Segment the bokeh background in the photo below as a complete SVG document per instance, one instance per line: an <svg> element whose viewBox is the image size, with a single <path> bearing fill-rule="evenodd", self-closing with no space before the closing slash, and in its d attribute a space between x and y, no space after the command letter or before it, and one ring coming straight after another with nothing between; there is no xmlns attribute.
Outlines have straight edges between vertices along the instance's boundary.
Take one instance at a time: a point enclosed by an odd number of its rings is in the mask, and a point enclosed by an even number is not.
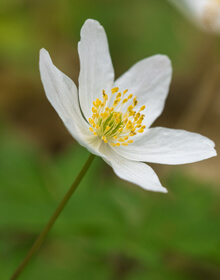
<svg viewBox="0 0 220 280"><path fill-rule="evenodd" d="M119 1L105 0L0 0L0 279L8 279L18 265L49 218L88 157L88 152L74 141L45 97L39 74L38 64L40 48L44 47L49 51L56 66L78 83L79 63L77 51L80 29L86 19L91 18L99 20L107 32L111 53L117 77L139 60L157 53L167 54L172 60L174 72L170 91L163 114L154 125L185 129L203 134L215 141L218 152L220 141L220 38L200 31L189 22L165 0L123 0ZM111 169L101 159L97 158L78 189L59 218L46 241L20 278L25 280L52 279L129 280L200 279L220 279L220 159L216 157L205 161L184 166L168 166L152 165L158 174L163 184L170 190L168 194L147 192L116 177Z"/></svg>

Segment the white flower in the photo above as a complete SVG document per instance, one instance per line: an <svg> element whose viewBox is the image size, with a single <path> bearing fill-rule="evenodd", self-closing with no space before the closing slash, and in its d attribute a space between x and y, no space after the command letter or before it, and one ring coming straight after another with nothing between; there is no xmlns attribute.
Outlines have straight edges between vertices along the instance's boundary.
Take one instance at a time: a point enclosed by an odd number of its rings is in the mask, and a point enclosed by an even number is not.
<svg viewBox="0 0 220 280"><path fill-rule="evenodd" d="M220 33L220 0L168 0L175 6L197 25L203 29L209 32L216 33Z"/></svg>
<svg viewBox="0 0 220 280"><path fill-rule="evenodd" d="M158 116L162 113L170 82L172 69L170 61L165 55L156 55L138 62L123 75L114 82L114 72L109 52L106 34L103 28L97 21L89 19L84 24L81 31L81 40L78 47L80 62L79 89L75 86L74 82L54 66L48 53L44 48L40 50L40 70L42 82L48 99L57 112L72 136L92 153L101 157L109 164L120 178L131 182L147 190L164 192L168 191L161 184L153 169L143 162L174 164L183 164L203 160L216 155L213 142L207 138L197 134L184 131L158 127L154 128L149 128Z"/></svg>

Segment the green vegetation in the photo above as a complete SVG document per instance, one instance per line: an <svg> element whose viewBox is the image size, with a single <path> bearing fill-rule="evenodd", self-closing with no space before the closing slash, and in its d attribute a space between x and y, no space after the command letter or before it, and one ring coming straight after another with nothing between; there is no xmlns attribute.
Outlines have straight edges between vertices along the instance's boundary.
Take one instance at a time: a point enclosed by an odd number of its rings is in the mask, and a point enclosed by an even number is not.
<svg viewBox="0 0 220 280"><path fill-rule="evenodd" d="M59 218L47 240L22 275L21 279L130 279L204 279L207 275L213 279L218 279L219 275L220 256L219 245L220 227L218 214L219 210L219 198L209 186L180 173L171 174L166 180L162 180L169 190L168 194L153 193L142 190L117 178L112 171L102 160L97 158L75 194ZM51 215L88 156L88 152L76 144L61 155L51 158L44 158L43 154L23 140L16 139L2 127L0 141L0 174L1 182L0 195L1 199L0 208L0 233L1 237L0 246L0 274L2 279L7 279L19 262Z"/></svg>

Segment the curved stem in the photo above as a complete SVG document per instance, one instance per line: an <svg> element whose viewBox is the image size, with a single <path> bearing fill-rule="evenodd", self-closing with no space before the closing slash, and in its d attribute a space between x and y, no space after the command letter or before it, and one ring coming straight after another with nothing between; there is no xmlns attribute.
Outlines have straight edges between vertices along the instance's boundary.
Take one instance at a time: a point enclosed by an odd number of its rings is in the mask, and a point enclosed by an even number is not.
<svg viewBox="0 0 220 280"><path fill-rule="evenodd" d="M95 157L95 155L91 154L90 155L77 177L70 188L57 208L47 224L36 240L35 242L27 254L23 261L14 273L10 279L10 280L14 280L18 278L20 274L28 263L33 255L39 248L45 239L48 233L52 227L58 217L74 192L92 163Z"/></svg>

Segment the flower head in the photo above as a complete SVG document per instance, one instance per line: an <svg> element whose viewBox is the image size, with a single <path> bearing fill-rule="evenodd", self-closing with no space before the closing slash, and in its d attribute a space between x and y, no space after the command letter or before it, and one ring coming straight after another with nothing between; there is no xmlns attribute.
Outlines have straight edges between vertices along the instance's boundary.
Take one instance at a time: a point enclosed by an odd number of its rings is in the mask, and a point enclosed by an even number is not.
<svg viewBox="0 0 220 280"><path fill-rule="evenodd" d="M207 32L216 33L220 33L220 0L178 0L180 1L172 0L168 0L171 2L178 8L189 18L197 25Z"/></svg>
<svg viewBox="0 0 220 280"><path fill-rule="evenodd" d="M80 62L79 88L78 91L73 81L54 66L48 53L44 48L40 50L40 71L43 84L47 97L74 138L91 152L103 158L120 178L131 182L147 190L166 192L152 168L143 162L148 162L172 164L180 164L193 162L205 159L216 155L213 142L207 138L197 134L184 131L158 127L154 128L149 128L158 116L162 113L170 84L172 70L170 61L165 55L157 55L140 61L114 82L114 72L109 52L107 40L104 29L97 21L89 19L84 24L81 31L81 38L78 47Z"/></svg>

